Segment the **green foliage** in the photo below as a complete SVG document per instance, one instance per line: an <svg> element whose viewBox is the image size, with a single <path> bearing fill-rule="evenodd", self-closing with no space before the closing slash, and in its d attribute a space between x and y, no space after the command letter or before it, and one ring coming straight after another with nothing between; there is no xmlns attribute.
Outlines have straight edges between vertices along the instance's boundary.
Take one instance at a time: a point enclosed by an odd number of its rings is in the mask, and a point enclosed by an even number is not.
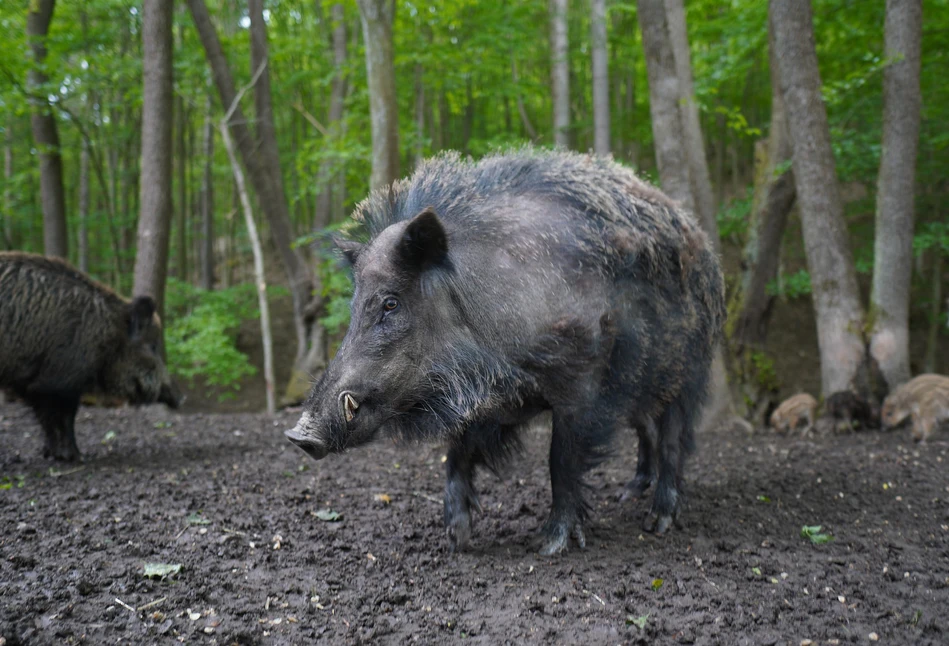
<svg viewBox="0 0 949 646"><path fill-rule="evenodd" d="M780 387L780 382L778 378L773 359L762 351L754 351L750 353L750 359L753 367L756 380L766 391L777 391Z"/></svg>
<svg viewBox="0 0 949 646"><path fill-rule="evenodd" d="M753 191L749 188L744 197L732 200L719 211L717 218L720 238L730 240L736 244L741 244L748 232L750 215L753 201Z"/></svg>
<svg viewBox="0 0 949 646"><path fill-rule="evenodd" d="M242 284L226 290L206 291L170 278L167 294L165 341L169 367L173 374L190 382L199 376L204 378L207 384L224 389L220 399L231 398L240 387L240 379L256 373L256 369L236 346L236 332L243 321L257 316L256 290L253 284Z"/></svg>
<svg viewBox="0 0 949 646"><path fill-rule="evenodd" d="M791 300L811 294L811 282L809 273L804 268L793 274L783 277L783 281L773 281L769 282L766 288L769 295L774 296L782 295Z"/></svg>
<svg viewBox="0 0 949 646"><path fill-rule="evenodd" d="M913 242L914 255L919 256L925 252L930 250L934 250L939 254L949 255L949 222L941 222L937 221L924 224L914 237Z"/></svg>

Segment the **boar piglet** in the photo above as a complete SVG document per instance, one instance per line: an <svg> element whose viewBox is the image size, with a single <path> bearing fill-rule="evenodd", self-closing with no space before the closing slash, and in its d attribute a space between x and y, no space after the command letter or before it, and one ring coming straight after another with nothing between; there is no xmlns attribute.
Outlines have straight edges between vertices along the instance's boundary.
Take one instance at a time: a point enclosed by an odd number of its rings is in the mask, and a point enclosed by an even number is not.
<svg viewBox="0 0 949 646"><path fill-rule="evenodd" d="M542 553L562 552L573 538L584 546L583 523L588 513L582 486L583 475L607 455L617 428L636 428L640 453L636 476L627 487L636 495L657 484L645 529L663 534L680 514L681 468L694 443L694 431L706 391L711 359L725 316L722 274L717 260L697 223L671 200L613 161L586 155L525 149L469 162L449 153L423 163L414 175L368 197L355 211L368 230L368 241L339 240L338 244L355 271L350 326L337 354L309 396L299 423L286 436L316 459L365 443L382 433L394 438L439 440L448 444L445 526L454 549L465 548L471 534L471 509L479 506L473 479L478 466L495 467L516 448L519 427L544 410L553 411L549 461L553 503L542 533Z"/></svg>
<svg viewBox="0 0 949 646"><path fill-rule="evenodd" d="M79 457L74 431L75 418L82 394L94 391L122 398L134 404L161 402L177 408L182 398L163 361L161 351L161 326L151 297L139 297L130 302L62 261L19 252L1 252L0 257L0 387L10 388L33 409L45 433L45 456L69 462Z"/></svg>

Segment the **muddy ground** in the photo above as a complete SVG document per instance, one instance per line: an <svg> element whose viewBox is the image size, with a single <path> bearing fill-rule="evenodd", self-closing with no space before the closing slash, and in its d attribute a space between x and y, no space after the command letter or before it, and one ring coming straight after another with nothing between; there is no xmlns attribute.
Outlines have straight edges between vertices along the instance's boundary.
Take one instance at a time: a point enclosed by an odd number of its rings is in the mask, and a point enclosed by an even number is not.
<svg viewBox="0 0 949 646"><path fill-rule="evenodd" d="M281 436L297 415L177 415L160 406L142 409L81 409L76 425L84 463L56 466L41 458L40 431L24 406L0 406L0 644L199 644L426 643L638 643L755 644L848 643L949 644L949 433L945 429L926 447L913 446L906 431L808 439L706 434L690 467L685 527L661 539L640 531L646 501L620 504L613 498L634 466L635 439L624 437L617 454L589 477L594 514L588 549L554 557L538 557L532 544L550 503L545 458L549 433L541 427L526 432L526 453L500 478L486 474L479 479L485 513L476 519L473 552L450 554L441 524L442 450L437 446L395 446L385 441L316 464ZM144 577L144 563L181 564L180 572L164 579ZM819 546L800 536L803 525L820 525L834 540ZM342 517L333 523L316 514L328 508Z"/></svg>

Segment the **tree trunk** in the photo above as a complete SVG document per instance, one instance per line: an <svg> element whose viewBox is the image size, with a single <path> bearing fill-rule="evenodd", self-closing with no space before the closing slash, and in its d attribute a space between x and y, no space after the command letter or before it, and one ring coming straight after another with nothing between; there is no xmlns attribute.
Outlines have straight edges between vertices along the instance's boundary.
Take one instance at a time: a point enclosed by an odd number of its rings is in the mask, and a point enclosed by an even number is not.
<svg viewBox="0 0 949 646"><path fill-rule="evenodd" d="M523 101L522 95L519 88L519 77L516 62L513 58L511 65L512 71L512 79L515 85L516 97L516 106L525 131L529 138L533 141L537 141L538 137L538 133L530 120Z"/></svg>
<svg viewBox="0 0 949 646"><path fill-rule="evenodd" d="M886 0L885 58L891 61L883 71L884 102L882 151L878 182L873 279L871 297L871 321L873 325L870 343L870 353L877 361L890 390L911 378L909 359L909 300L912 271L912 252L914 216L915 170L919 135L921 102L920 71L922 28L922 0Z"/></svg>
<svg viewBox="0 0 949 646"><path fill-rule="evenodd" d="M143 5L142 26L143 50L143 83L141 164L140 169L140 213L138 229L138 242L134 276L133 294L150 296L155 300L159 313L163 314L164 295L167 272L169 239L172 210L172 137L173 105L173 0L145 0Z"/></svg>
<svg viewBox="0 0 949 646"><path fill-rule="evenodd" d="M12 133L13 123L13 116L7 118L4 136L4 166L3 217L2 230L5 248L10 249L15 248L14 235L14 195L12 187L13 171L13 137Z"/></svg>
<svg viewBox="0 0 949 646"><path fill-rule="evenodd" d="M257 289L264 359L264 372L266 388L266 402L268 414L274 415L276 411L273 348L269 307L266 291L267 288L263 260L263 253L242 171L225 120L220 127L222 137L231 165L240 200L254 259L255 284Z"/></svg>
<svg viewBox="0 0 949 646"><path fill-rule="evenodd" d="M756 173L755 190L750 221L750 236L745 247L743 260L744 268L741 290L738 297L740 304L731 337L739 356L745 348L761 351L765 343L773 299L767 292L767 284L777 276L782 237L796 197L793 173L790 169L780 170L790 164L792 152L778 70L778 63L774 55L773 29L769 29L769 48L772 92L771 127L766 147L760 141L757 147L765 149L756 156Z"/></svg>
<svg viewBox="0 0 949 646"><path fill-rule="evenodd" d="M393 39L392 31L395 11L395 0L358 0L363 30L369 95L372 139L372 170L370 180L370 190L376 190L386 186L398 178L400 173L397 101L395 82Z"/></svg>
<svg viewBox="0 0 949 646"><path fill-rule="evenodd" d="M263 96L258 97L258 116L261 141L254 140L248 128L225 56L203 0L188 0L190 10L204 47L221 100L231 117L227 121L236 146L269 224L274 245L279 253L289 283L294 306L294 318L298 345L293 374L284 397L286 402L303 400L309 383L309 375L316 374L323 366L307 365L310 330L316 327L312 315L319 301L314 301L313 277L300 251L291 247L292 237L288 205L277 158L272 112L269 108L269 77L266 86L266 103ZM260 0L251 0L252 60L260 59L255 68L255 79L261 82L266 76L266 36ZM318 300L320 292L318 288L315 293Z"/></svg>
<svg viewBox="0 0 949 646"><path fill-rule="evenodd" d="M608 67L606 16L605 0L591 0L591 36L592 58L592 85L594 128L594 151L597 155L608 156L610 152L610 116L609 85L610 81Z"/></svg>
<svg viewBox="0 0 949 646"><path fill-rule="evenodd" d="M183 97L178 97L176 102L177 122L176 126L177 152L177 157L174 161L177 168L178 197L177 212L177 252L176 275L179 281L188 281L187 215L188 211L187 177L186 170L187 153L186 140L187 116Z"/></svg>
<svg viewBox="0 0 949 646"><path fill-rule="evenodd" d="M327 125L332 136L340 137L340 124L343 116L348 83L345 75L347 54L347 37L344 8L341 3L335 3L330 10L333 22L332 43L334 58L334 75L332 83ZM333 160L324 160L321 165L318 176L319 193L317 199L313 225L314 230L324 229L332 220L333 206Z"/></svg>
<svg viewBox="0 0 949 646"><path fill-rule="evenodd" d="M89 273L89 253L88 224L90 200L89 153L89 141L83 138L80 151L78 212L79 222L77 241L78 245L78 268L85 273Z"/></svg>
<svg viewBox="0 0 949 646"><path fill-rule="evenodd" d="M936 361L939 335L941 306L942 302L941 291L943 255L942 250L937 247L933 251L933 266L931 296L930 319L924 361L924 373L937 373Z"/></svg>
<svg viewBox="0 0 949 646"><path fill-rule="evenodd" d="M570 132L569 56L567 19L568 11L568 0L549 0L550 26L550 42L551 58L554 141L556 145L566 148L570 145Z"/></svg>
<svg viewBox="0 0 949 646"><path fill-rule="evenodd" d="M715 197L712 188L694 88L690 53L683 0L665 0L666 15L678 82L680 109L683 129L681 135L684 139L684 145L689 171L695 214L703 228L709 236L716 253L721 252L716 217Z"/></svg>
<svg viewBox="0 0 949 646"><path fill-rule="evenodd" d="M425 113L425 100L423 80L423 67L420 63L416 63L415 68L415 121L416 131L415 154L414 164L417 169L424 158Z"/></svg>
<svg viewBox="0 0 949 646"><path fill-rule="evenodd" d="M647 67L652 125L660 183L664 191L673 199L679 202L690 212L695 211L691 187L687 153L682 136L683 130L679 106L680 92L675 60L670 40L663 0L637 0L638 15Z"/></svg>
<svg viewBox="0 0 949 646"><path fill-rule="evenodd" d="M206 99L203 150L205 159L204 164L201 197L201 224L200 247L200 286L206 290L214 290L215 276L214 247L214 197L213 168L214 146L214 128L212 118L212 100L209 87L209 92Z"/></svg>
<svg viewBox="0 0 949 646"><path fill-rule="evenodd" d="M811 280L821 360L822 392L824 396L850 389L864 361L865 347L861 333L864 319L835 170L825 107L821 95L821 83L816 56L810 3L797 0L771 0L770 10L775 36L775 50L793 149L793 169L800 208L806 257Z"/></svg>
<svg viewBox="0 0 949 646"><path fill-rule="evenodd" d="M44 253L49 256L68 257L68 235L66 222L62 159L56 121L47 98L49 91L46 86L49 80L45 70L47 53L46 40L55 5L55 0L32 0L27 17L27 35L33 59L28 75L28 86L30 94L32 131L40 162L40 185L44 232Z"/></svg>

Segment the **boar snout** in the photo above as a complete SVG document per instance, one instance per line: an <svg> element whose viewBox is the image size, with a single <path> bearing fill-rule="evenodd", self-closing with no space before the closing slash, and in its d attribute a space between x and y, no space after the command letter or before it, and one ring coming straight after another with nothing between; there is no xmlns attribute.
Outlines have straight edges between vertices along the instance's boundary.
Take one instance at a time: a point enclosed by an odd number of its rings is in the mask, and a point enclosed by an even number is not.
<svg viewBox="0 0 949 646"><path fill-rule="evenodd" d="M186 399L186 397L174 383L162 385L159 393L158 402L165 404L172 409L176 409L183 405Z"/></svg>
<svg viewBox="0 0 949 646"><path fill-rule="evenodd" d="M312 431L308 428L310 424L310 414L304 413L297 425L293 429L285 430L285 436L292 442L299 447L315 460L320 460L328 454L329 450L325 443L312 435Z"/></svg>

